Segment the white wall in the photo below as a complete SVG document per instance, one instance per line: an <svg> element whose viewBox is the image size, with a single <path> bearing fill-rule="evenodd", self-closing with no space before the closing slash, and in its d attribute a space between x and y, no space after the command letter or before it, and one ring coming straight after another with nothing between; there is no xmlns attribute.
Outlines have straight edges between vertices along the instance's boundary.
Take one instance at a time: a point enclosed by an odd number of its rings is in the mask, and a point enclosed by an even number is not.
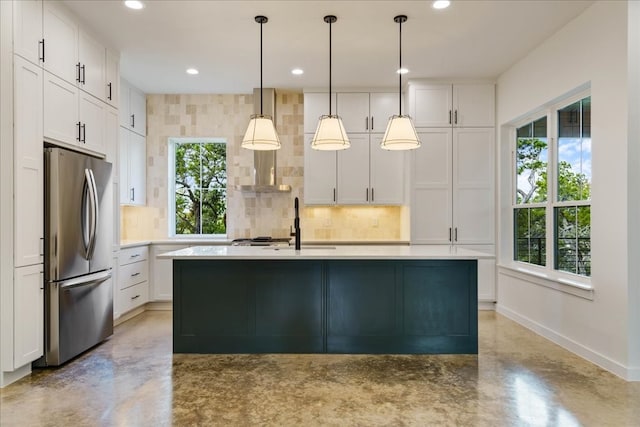
<svg viewBox="0 0 640 427"><path fill-rule="evenodd" d="M629 29L628 44L628 55L629 112L628 116L629 130L628 142L629 152L628 158L629 178L628 194L629 212L628 222L629 226L628 258L629 262L629 297L627 302L629 313L629 365L634 368L635 379L640 381L640 261L640 214L640 2L633 1L629 3L628 25Z"/></svg>
<svg viewBox="0 0 640 427"><path fill-rule="evenodd" d="M575 352L626 378L634 374L627 368L637 366L637 360L630 359L630 321L632 317L627 302L630 294L627 245L634 244L629 237L627 192L629 179L627 160L629 144L628 105L627 28L628 2L599 1L499 77L497 87L497 118L501 144L505 144L504 125L515 120L586 83L590 83L592 100L592 283L594 290L593 301L578 297L500 273L498 280L498 310ZM502 159L500 202L501 221L507 221L510 203L510 169L503 168L510 163ZM511 263L511 229L501 228L500 263ZM500 151L504 157L510 153L502 146Z"/></svg>

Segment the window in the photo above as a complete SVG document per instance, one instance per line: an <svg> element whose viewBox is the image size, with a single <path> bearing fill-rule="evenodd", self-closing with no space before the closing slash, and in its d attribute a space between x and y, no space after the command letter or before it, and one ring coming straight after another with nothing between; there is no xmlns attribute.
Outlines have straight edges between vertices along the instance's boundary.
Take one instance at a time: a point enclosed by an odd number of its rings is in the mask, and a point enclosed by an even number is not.
<svg viewBox="0 0 640 427"><path fill-rule="evenodd" d="M540 117L517 128L514 154L515 172L513 213L514 217L514 260L542 266L552 266L557 270L587 276L591 275L590 210L591 162L591 97L585 95L568 103L556 105ZM547 241L553 242L553 251L547 251Z"/></svg>
<svg viewBox="0 0 640 427"><path fill-rule="evenodd" d="M226 140L217 138L169 138L169 164L170 190L169 204L171 235L226 235L226 189L227 183L226 160Z"/></svg>

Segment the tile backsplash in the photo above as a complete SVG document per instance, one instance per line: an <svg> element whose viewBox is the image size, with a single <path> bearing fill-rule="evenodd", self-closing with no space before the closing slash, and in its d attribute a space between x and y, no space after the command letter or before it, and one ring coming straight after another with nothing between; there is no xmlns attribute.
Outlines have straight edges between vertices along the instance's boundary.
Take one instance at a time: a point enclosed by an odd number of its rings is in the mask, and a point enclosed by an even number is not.
<svg viewBox="0 0 640 427"><path fill-rule="evenodd" d="M277 152L277 184L291 184L292 193L242 193L235 186L252 184L253 151L241 149L240 144L253 108L253 94L147 95L147 205L143 207L121 207L121 231L123 240L142 239L166 239L169 235L168 206L168 142L171 137L223 138L227 139L227 235L229 239L267 235L278 237L287 237L294 218L293 197L303 198L304 149L303 144L303 93L276 90L276 126L283 147ZM408 240L408 209L401 207L303 207L301 209L303 240L346 240L350 241L367 240L387 241Z"/></svg>

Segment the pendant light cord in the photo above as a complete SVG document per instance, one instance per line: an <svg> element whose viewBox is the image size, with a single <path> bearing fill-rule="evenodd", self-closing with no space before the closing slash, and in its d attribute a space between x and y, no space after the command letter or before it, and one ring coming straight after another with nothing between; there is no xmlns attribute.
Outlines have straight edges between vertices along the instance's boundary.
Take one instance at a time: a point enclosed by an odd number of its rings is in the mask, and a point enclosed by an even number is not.
<svg viewBox="0 0 640 427"><path fill-rule="evenodd" d="M260 114L262 117L263 113L263 94L262 96L263 90L263 44L262 40L263 38L262 34L263 30L263 22L261 19L260 24Z"/></svg>
<svg viewBox="0 0 640 427"><path fill-rule="evenodd" d="M333 114L332 113L331 104L331 97L332 75L332 23L330 19L329 22L329 115Z"/></svg>
<svg viewBox="0 0 640 427"><path fill-rule="evenodd" d="M401 97L402 83L402 19L400 19L399 22L399 71L398 69L399 77L399 115L402 116L402 101Z"/></svg>

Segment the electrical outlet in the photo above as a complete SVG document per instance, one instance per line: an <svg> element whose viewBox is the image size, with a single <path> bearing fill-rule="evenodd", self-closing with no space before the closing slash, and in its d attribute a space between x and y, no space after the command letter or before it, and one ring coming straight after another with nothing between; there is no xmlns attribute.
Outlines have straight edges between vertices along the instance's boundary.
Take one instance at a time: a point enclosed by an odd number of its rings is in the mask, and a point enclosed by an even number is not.
<svg viewBox="0 0 640 427"><path fill-rule="evenodd" d="M330 218L326 218L325 220L324 218L323 225L325 227L330 227L332 226L332 222Z"/></svg>
<svg viewBox="0 0 640 427"><path fill-rule="evenodd" d="M378 227L379 225L379 221L377 217L375 217L374 219L373 217L372 226L374 227Z"/></svg>

